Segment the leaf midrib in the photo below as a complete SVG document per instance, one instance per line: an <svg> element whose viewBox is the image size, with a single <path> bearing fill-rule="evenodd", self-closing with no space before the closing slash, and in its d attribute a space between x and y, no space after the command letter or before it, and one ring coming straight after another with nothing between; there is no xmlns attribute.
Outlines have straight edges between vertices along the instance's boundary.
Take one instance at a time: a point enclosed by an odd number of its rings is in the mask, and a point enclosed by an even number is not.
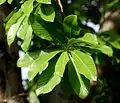
<svg viewBox="0 0 120 103"><path fill-rule="evenodd" d="M84 63L81 59L82 58L77 57L79 56L73 52L72 52L78 59L79 60L81 61L84 66L85 66L87 70L90 74L93 80L93 76L91 75L91 71L89 69ZM82 74L83 74L83 73L82 72Z"/></svg>

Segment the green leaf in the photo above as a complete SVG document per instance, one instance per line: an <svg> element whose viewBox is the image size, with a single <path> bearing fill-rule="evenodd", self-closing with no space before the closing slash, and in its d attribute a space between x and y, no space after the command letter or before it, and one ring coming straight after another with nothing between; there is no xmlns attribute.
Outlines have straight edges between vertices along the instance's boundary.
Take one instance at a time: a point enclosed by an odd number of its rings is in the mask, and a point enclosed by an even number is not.
<svg viewBox="0 0 120 103"><path fill-rule="evenodd" d="M76 38L72 38L68 40L68 44L67 47L71 47L72 45L72 47L77 46L82 46L83 44L81 41ZM85 44L84 43L84 45L85 45Z"/></svg>
<svg viewBox="0 0 120 103"><path fill-rule="evenodd" d="M99 50L103 53L109 56L112 56L113 55L113 51L111 47L104 45L100 45L95 48L95 49Z"/></svg>
<svg viewBox="0 0 120 103"><path fill-rule="evenodd" d="M90 33L86 33L83 37L79 38L71 38L68 42L68 47L73 46L73 45L76 46L84 46L85 44L92 45L96 45L94 46L98 45L97 38L96 36Z"/></svg>
<svg viewBox="0 0 120 103"><path fill-rule="evenodd" d="M36 35L41 38L49 41L52 41L52 39L50 35L50 34L46 28L43 28L45 27L38 22L36 20L32 25L33 30Z"/></svg>
<svg viewBox="0 0 120 103"><path fill-rule="evenodd" d="M48 93L52 91L54 87L60 83L61 79L58 75L55 75L52 77L51 78L46 85L44 85L40 87L36 90L36 94L38 95Z"/></svg>
<svg viewBox="0 0 120 103"><path fill-rule="evenodd" d="M33 4L34 0L27 0L29 1L25 1L25 3L21 6L21 10L27 15L29 15L33 10Z"/></svg>
<svg viewBox="0 0 120 103"><path fill-rule="evenodd" d="M7 41L9 46L13 43L16 35L20 26L22 21L23 21L24 17L24 16L25 15L21 16L17 23L12 25L8 31L7 36Z"/></svg>
<svg viewBox="0 0 120 103"><path fill-rule="evenodd" d="M38 50L37 51L31 52L29 52L29 55L35 60L36 59L40 56L42 51Z"/></svg>
<svg viewBox="0 0 120 103"><path fill-rule="evenodd" d="M59 58L55 66L55 71L54 75L60 75L58 76L62 77L67 63L69 60L69 58L67 52L63 52Z"/></svg>
<svg viewBox="0 0 120 103"><path fill-rule="evenodd" d="M1 5L7 1L5 0L0 0L0 5Z"/></svg>
<svg viewBox="0 0 120 103"><path fill-rule="evenodd" d="M35 92L31 91L29 93L29 103L40 103L40 102Z"/></svg>
<svg viewBox="0 0 120 103"><path fill-rule="evenodd" d="M8 3L11 4L13 0L8 0Z"/></svg>
<svg viewBox="0 0 120 103"><path fill-rule="evenodd" d="M115 0L111 2L106 5L104 9L109 9L110 8L119 2L119 0Z"/></svg>
<svg viewBox="0 0 120 103"><path fill-rule="evenodd" d="M109 44L113 47L117 49L120 49L120 40L117 40L117 39L113 41L108 41Z"/></svg>
<svg viewBox="0 0 120 103"><path fill-rule="evenodd" d="M53 76L55 69L55 65L57 61L57 58L56 57L54 58L49 61L49 67L48 65L47 69L44 70L39 76L39 77L36 82L32 88L35 90L48 83L49 81Z"/></svg>
<svg viewBox="0 0 120 103"><path fill-rule="evenodd" d="M18 59L17 64L18 67L26 67L30 66L33 62L34 61L32 57L27 53L25 54Z"/></svg>
<svg viewBox="0 0 120 103"><path fill-rule="evenodd" d="M28 78L30 82L37 74L37 73L41 72L40 73L46 69L48 67L49 63L48 62L44 62L44 64L43 64L38 67L33 68L33 63L31 68L30 66L30 69L28 73ZM34 62L36 61L32 62L35 64Z"/></svg>
<svg viewBox="0 0 120 103"><path fill-rule="evenodd" d="M23 22L21 26L19 31L18 32L19 37L20 37L23 41L27 32L27 30L29 25L28 24L28 17L26 17Z"/></svg>
<svg viewBox="0 0 120 103"><path fill-rule="evenodd" d="M87 79L95 81L97 80L97 74L95 65L93 60L90 55L89 55L77 50L73 50L75 51L71 51L72 58L71 56L72 60L72 62L74 66L78 71L79 73L84 75Z"/></svg>
<svg viewBox="0 0 120 103"><path fill-rule="evenodd" d="M94 35L90 33L86 33L82 38L78 38L78 40L80 40L82 42L89 43L87 44L97 45L98 44L97 39L98 38Z"/></svg>
<svg viewBox="0 0 120 103"><path fill-rule="evenodd" d="M63 75L66 65L69 60L69 58L67 52L63 52L60 57L59 57L55 66L55 70L54 74L47 83L43 85L36 90L37 95L42 94L48 93L48 92L52 91L53 88L60 83L61 79L62 76L63 78Z"/></svg>
<svg viewBox="0 0 120 103"><path fill-rule="evenodd" d="M78 96L82 99L86 98L88 96L90 89L90 81L86 79L86 78L81 76L79 73L78 69L76 67L75 69L73 65L70 61L68 64L68 74L70 82L72 86L72 87ZM72 61L73 61L72 57L70 57Z"/></svg>
<svg viewBox="0 0 120 103"><path fill-rule="evenodd" d="M8 21L5 25L5 29L7 33L9 29L9 28L19 20L17 19L21 19L19 18L23 15L23 11L22 13L20 10L18 11L13 14L12 15Z"/></svg>
<svg viewBox="0 0 120 103"><path fill-rule="evenodd" d="M112 46L113 47L117 49L120 49L120 35L118 35L115 31L111 30L110 31L106 31L99 34L98 36L100 43L102 42L106 42Z"/></svg>
<svg viewBox="0 0 120 103"><path fill-rule="evenodd" d="M55 44L56 45L64 45L62 44L66 43L67 40L65 36L64 35L63 31L64 31L62 24L58 22L54 22L50 23L52 22L47 22L43 20L38 16L31 16L31 18L30 18L32 21L32 25L33 31L36 31L36 33L34 32L36 35L43 39L45 39Z"/></svg>
<svg viewBox="0 0 120 103"><path fill-rule="evenodd" d="M27 51L31 41L32 37L32 29L31 25L29 25L27 31L26 36L25 36L23 44L21 45L22 49L26 52Z"/></svg>
<svg viewBox="0 0 120 103"><path fill-rule="evenodd" d="M81 34L80 33L80 29L78 25L77 18L77 16L75 15L70 15L66 17L65 18L63 22L63 24L65 31L65 33L66 31L70 38L73 34L73 36Z"/></svg>
<svg viewBox="0 0 120 103"><path fill-rule="evenodd" d="M46 21L50 22L54 22L55 14L54 8L50 5L47 5L43 4L42 6L41 4L38 12L39 15L40 13L41 18Z"/></svg>
<svg viewBox="0 0 120 103"><path fill-rule="evenodd" d="M48 61L54 57L54 56L60 52L61 51L54 51L52 52L51 52L47 54L42 55L33 62L28 73L28 77L30 81L31 80L35 77L38 72L41 72L46 69L48 65Z"/></svg>
<svg viewBox="0 0 120 103"><path fill-rule="evenodd" d="M37 2L45 4L51 4L51 0L36 0Z"/></svg>
<svg viewBox="0 0 120 103"><path fill-rule="evenodd" d="M20 12L16 10L18 9L14 9L14 10L10 12L6 18L4 19L4 23L9 22L7 21L11 19L10 18L17 12Z"/></svg>

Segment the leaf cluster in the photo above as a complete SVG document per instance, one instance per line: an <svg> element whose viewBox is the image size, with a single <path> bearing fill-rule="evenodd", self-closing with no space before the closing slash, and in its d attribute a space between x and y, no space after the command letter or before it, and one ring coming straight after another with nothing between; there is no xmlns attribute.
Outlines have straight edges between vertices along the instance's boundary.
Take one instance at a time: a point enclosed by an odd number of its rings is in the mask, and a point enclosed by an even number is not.
<svg viewBox="0 0 120 103"><path fill-rule="evenodd" d="M114 55L111 47L104 44L99 43L96 35L92 33L82 33L82 29L79 24L77 15L70 15L63 17L61 12L59 6L56 1L46 0L27 0L22 3L20 8L17 8L11 12L4 22L5 29L7 37L8 45L10 46L14 41L16 37L16 36L22 40L22 44L21 46L22 50L26 53L21 57L20 57L17 63L18 68L19 67L25 67L29 68L28 77L28 78L30 82L34 81L37 76L38 78L33 87L37 95L48 93L52 91L61 81L61 80L66 69L68 70L68 74L69 80L74 91L79 97L83 99L88 96L90 89L90 81L97 81L97 76L96 67L93 59L91 55L96 52L100 52L110 56ZM47 45L47 49L46 46L41 47L37 52L31 49L31 53L30 50L31 46L32 48L32 43L31 43L35 36L38 40L38 44L43 45ZM0 4L4 3L7 0L2 0ZM10 3L13 1L9 0L6 2ZM49 43L51 47L48 47L47 43ZM35 95L33 94L31 93L31 95ZM43 41L45 42L40 42Z"/></svg>

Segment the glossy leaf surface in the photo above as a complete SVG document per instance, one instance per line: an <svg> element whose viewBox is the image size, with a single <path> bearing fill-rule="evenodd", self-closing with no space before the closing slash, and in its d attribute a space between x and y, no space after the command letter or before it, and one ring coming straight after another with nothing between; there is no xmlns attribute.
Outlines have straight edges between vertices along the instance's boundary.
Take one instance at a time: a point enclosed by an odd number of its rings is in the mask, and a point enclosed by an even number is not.
<svg viewBox="0 0 120 103"><path fill-rule="evenodd" d="M26 17L23 22L18 32L19 37L20 37L23 41L27 32L28 26L29 26L28 23L28 17Z"/></svg>
<svg viewBox="0 0 120 103"><path fill-rule="evenodd" d="M93 45L97 45L98 44L97 39L98 38L94 35L90 33L86 33L82 38L78 38L78 40L80 40L82 42L88 43Z"/></svg>
<svg viewBox="0 0 120 103"><path fill-rule="evenodd" d="M45 4L51 4L51 0L36 0L37 2Z"/></svg>
<svg viewBox="0 0 120 103"><path fill-rule="evenodd" d="M90 88L90 84L89 80L88 80L84 77L80 75L78 69L74 66L72 66L74 65L70 62L68 66L68 71L69 79L73 89L78 95L79 97L83 99L87 97L89 93ZM74 62L72 58L71 56L72 63L73 62Z"/></svg>
<svg viewBox="0 0 120 103"><path fill-rule="evenodd" d="M31 41L32 37L32 29L31 25L29 25L25 36L23 44L21 45L22 49L26 52L27 51Z"/></svg>
<svg viewBox="0 0 120 103"><path fill-rule="evenodd" d="M21 10L25 13L24 14L28 15L32 12L33 8L33 4L34 0L27 0L29 1L25 1L25 3L21 6Z"/></svg>
<svg viewBox="0 0 120 103"><path fill-rule="evenodd" d="M95 81L97 80L97 74L95 65L93 60L90 55L89 55L77 50L73 50L75 51L71 51L72 58L71 56L72 60L72 62L74 66L78 71L79 73L84 75L87 79Z"/></svg>
<svg viewBox="0 0 120 103"><path fill-rule="evenodd" d="M39 87L36 91L36 92L39 96L39 94L44 94L49 92L53 90L54 87L60 83L61 79L61 78L63 75L66 65L69 60L69 58L67 52L63 52L59 58L58 59L56 64L55 65L55 71L53 75L48 82L44 85Z"/></svg>
<svg viewBox="0 0 120 103"><path fill-rule="evenodd" d="M24 15L22 16L21 17L16 24L13 24L10 28L7 34L7 39L9 47L14 41L15 37L17 34L17 33L22 21L23 21L24 17Z"/></svg>
<svg viewBox="0 0 120 103"><path fill-rule="evenodd" d="M42 55L33 62L28 73L29 80L31 80L35 77L38 72L41 72L46 69L48 65L48 61L54 57L54 56L60 52L61 51L55 51L51 52L47 54Z"/></svg>
<svg viewBox="0 0 120 103"><path fill-rule="evenodd" d="M26 67L30 66L33 62L33 58L27 53L25 54L18 59L17 64L18 67Z"/></svg>

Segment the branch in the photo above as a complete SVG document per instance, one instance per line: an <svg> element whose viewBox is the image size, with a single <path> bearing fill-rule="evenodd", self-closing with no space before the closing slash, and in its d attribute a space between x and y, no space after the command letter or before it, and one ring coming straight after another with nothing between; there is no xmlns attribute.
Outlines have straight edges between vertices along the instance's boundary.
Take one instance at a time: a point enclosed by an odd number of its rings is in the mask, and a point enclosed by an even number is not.
<svg viewBox="0 0 120 103"><path fill-rule="evenodd" d="M61 10L62 13L63 11L63 7L61 1L62 0L57 0Z"/></svg>

